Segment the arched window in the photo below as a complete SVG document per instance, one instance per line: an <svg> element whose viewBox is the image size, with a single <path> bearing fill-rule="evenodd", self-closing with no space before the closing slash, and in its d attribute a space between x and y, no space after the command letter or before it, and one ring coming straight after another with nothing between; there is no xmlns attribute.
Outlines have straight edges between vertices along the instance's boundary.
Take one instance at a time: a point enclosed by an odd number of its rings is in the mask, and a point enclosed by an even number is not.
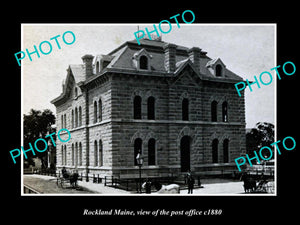
<svg viewBox="0 0 300 225"><path fill-rule="evenodd" d="M74 128L74 110L72 108L72 128Z"/></svg>
<svg viewBox="0 0 300 225"><path fill-rule="evenodd" d="M152 139L149 139L148 144L148 165L155 165L156 163L156 153L155 148L156 142L154 138L150 138Z"/></svg>
<svg viewBox="0 0 300 225"><path fill-rule="evenodd" d="M64 147L62 144L61 149L61 165L64 165Z"/></svg>
<svg viewBox="0 0 300 225"><path fill-rule="evenodd" d="M80 105L79 110L79 126L82 126L82 109Z"/></svg>
<svg viewBox="0 0 300 225"><path fill-rule="evenodd" d="M74 166L74 145L72 142L72 148L71 152L72 150L71 155L71 165Z"/></svg>
<svg viewBox="0 0 300 225"><path fill-rule="evenodd" d="M155 98L151 96L150 96L147 101L147 111L148 119L150 120L154 120L155 118Z"/></svg>
<svg viewBox="0 0 300 225"><path fill-rule="evenodd" d="M97 142L95 139L94 144L94 167L98 166L98 149Z"/></svg>
<svg viewBox="0 0 300 225"><path fill-rule="evenodd" d="M80 141L79 146L79 166L82 166L82 145Z"/></svg>
<svg viewBox="0 0 300 225"><path fill-rule="evenodd" d="M76 141L75 146L75 166L79 165L78 164L78 144Z"/></svg>
<svg viewBox="0 0 300 225"><path fill-rule="evenodd" d="M86 163L85 161L86 166L90 166L91 165L90 161L91 163L90 158L91 158L90 153L90 148L86 148L85 151L86 151L83 157L86 159ZM84 157L87 156L89 157Z"/></svg>
<svg viewBox="0 0 300 225"><path fill-rule="evenodd" d="M212 142L212 162L214 163L218 163L218 139L214 139Z"/></svg>
<svg viewBox="0 0 300 225"><path fill-rule="evenodd" d="M96 64L96 73L99 73L100 69L99 61L97 61Z"/></svg>
<svg viewBox="0 0 300 225"><path fill-rule="evenodd" d="M103 166L103 147L102 140L99 140L99 166Z"/></svg>
<svg viewBox="0 0 300 225"><path fill-rule="evenodd" d="M94 101L94 123L98 122L97 121L97 103L98 102Z"/></svg>
<svg viewBox="0 0 300 225"><path fill-rule="evenodd" d="M64 165L67 165L67 148L65 144L64 149Z"/></svg>
<svg viewBox="0 0 300 225"><path fill-rule="evenodd" d="M78 127L78 110L76 106L75 111L75 127Z"/></svg>
<svg viewBox="0 0 300 225"><path fill-rule="evenodd" d="M99 110L99 117L98 115L99 119L99 122L103 121L102 120L102 101L100 98L98 103L99 105L98 104Z"/></svg>
<svg viewBox="0 0 300 225"><path fill-rule="evenodd" d="M182 120L187 121L189 120L189 100L186 98L185 97L182 101Z"/></svg>
<svg viewBox="0 0 300 225"><path fill-rule="evenodd" d="M67 121L66 116L66 114L64 114L64 128L67 128L66 121Z"/></svg>
<svg viewBox="0 0 300 225"><path fill-rule="evenodd" d="M219 63L217 66L216 64L215 71L216 69L215 73L217 77L221 77L222 75L222 67Z"/></svg>
<svg viewBox="0 0 300 225"><path fill-rule="evenodd" d="M138 153L142 154L142 139L138 138L136 140L135 138L134 145L134 163L135 167L137 165L137 161L136 158Z"/></svg>
<svg viewBox="0 0 300 225"><path fill-rule="evenodd" d="M191 162L191 137L186 135L182 137L180 141L180 158L181 172L186 172L190 170Z"/></svg>
<svg viewBox="0 0 300 225"><path fill-rule="evenodd" d="M140 62L140 69L146 69L147 71L148 67L148 58L147 57L143 55L144 56L141 56L139 60Z"/></svg>
<svg viewBox="0 0 300 225"><path fill-rule="evenodd" d="M228 122L228 105L226 101L224 101L222 105L222 121L224 122Z"/></svg>
<svg viewBox="0 0 300 225"><path fill-rule="evenodd" d="M217 102L215 101L214 100L211 104L211 120L212 122L216 122L217 120Z"/></svg>
<svg viewBox="0 0 300 225"><path fill-rule="evenodd" d="M135 96L134 101L134 119L141 119L141 102L142 100L140 96Z"/></svg>
<svg viewBox="0 0 300 225"><path fill-rule="evenodd" d="M75 88L75 92L74 90L75 93L75 97L79 96L78 95L78 90L76 86Z"/></svg>
<svg viewBox="0 0 300 225"><path fill-rule="evenodd" d="M229 161L229 140L227 139L226 138L223 142L223 161L224 163L228 163Z"/></svg>

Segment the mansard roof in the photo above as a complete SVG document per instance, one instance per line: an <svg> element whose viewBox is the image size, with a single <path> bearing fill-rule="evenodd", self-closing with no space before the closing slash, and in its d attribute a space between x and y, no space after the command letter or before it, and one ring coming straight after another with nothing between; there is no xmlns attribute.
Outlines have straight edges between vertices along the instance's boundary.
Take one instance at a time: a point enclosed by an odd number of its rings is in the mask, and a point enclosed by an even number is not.
<svg viewBox="0 0 300 225"><path fill-rule="evenodd" d="M116 57L113 63L109 64L107 68L116 71L119 69L123 70L133 71L137 71L132 62L132 57L136 54L140 53L141 51L145 51L152 56L151 61L151 72L154 74L159 73L163 76L168 73L166 70L164 62L165 62L165 57L163 47L169 43L159 40L155 40L141 39L140 41L141 45L138 45L136 40L128 41L124 43L120 46L108 54L116 56ZM208 53L201 50L200 59L200 70L196 72L204 79L222 81L226 82L231 81L243 80L242 78L233 72L227 69L225 65L220 58L212 59L206 55ZM176 45L176 70L186 62L189 58L188 52L189 48L184 46ZM210 69L210 66L217 63L223 64L224 72L224 76L220 78L215 79L216 77ZM144 74L148 72L143 71Z"/></svg>
<svg viewBox="0 0 300 225"><path fill-rule="evenodd" d="M71 75L75 85L87 84L96 80L105 73L110 72L114 72L126 74L146 76L154 76L175 78L185 67L191 67L193 70L201 80L206 80L210 81L235 83L244 79L228 69L220 58L212 59L207 56L207 52L200 50L200 67L196 69L189 57L189 52L190 48L184 46L176 45L175 62L176 67L174 72L168 72L165 65L165 55L164 48L168 43L161 40L157 40L141 39L139 46L136 39L126 42L121 45L106 55L97 55L94 60L93 71L94 71L92 76L86 76L85 64L71 65L69 66L66 80L64 85L62 94L50 102L54 104L67 97L69 88ZM148 55L148 57L151 61L149 69L140 71L134 63L134 59L143 54ZM100 58L105 59L107 64L103 70L99 72L96 72L96 63ZM214 73L214 68L218 64L222 65L224 71L222 77L216 77Z"/></svg>

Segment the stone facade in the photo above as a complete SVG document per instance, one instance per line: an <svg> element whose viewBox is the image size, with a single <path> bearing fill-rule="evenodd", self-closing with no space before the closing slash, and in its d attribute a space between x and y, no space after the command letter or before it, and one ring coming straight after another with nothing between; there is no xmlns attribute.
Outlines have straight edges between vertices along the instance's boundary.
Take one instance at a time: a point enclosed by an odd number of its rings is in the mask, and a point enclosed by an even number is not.
<svg viewBox="0 0 300 225"><path fill-rule="evenodd" d="M57 129L66 128L71 132L71 140L66 143L57 143L57 169L59 170L64 166L68 169L75 169L84 174L99 174L99 177L114 175L122 177L135 177L139 174L135 159L139 150L144 158L143 169L144 176L168 176L185 172L190 169L195 173L206 171L222 171L231 170L234 166L234 159L245 153L245 108L244 95L239 98L233 85L243 79L230 71L220 59L211 59L199 48L188 48L157 40L151 40L143 39L140 46L134 41L127 41L107 55L99 55L95 57L88 55L82 56L83 64L69 66L62 94L51 102L57 107Z"/></svg>

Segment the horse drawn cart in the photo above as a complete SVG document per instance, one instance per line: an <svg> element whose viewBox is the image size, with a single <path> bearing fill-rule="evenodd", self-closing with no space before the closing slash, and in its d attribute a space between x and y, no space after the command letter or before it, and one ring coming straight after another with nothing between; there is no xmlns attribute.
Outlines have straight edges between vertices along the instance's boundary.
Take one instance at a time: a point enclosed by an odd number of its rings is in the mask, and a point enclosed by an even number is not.
<svg viewBox="0 0 300 225"><path fill-rule="evenodd" d="M241 177L240 180L244 182L244 189L245 193L274 193L274 182L270 181L267 180L263 174L262 175L259 179L256 179L252 177L246 172L244 172Z"/></svg>
<svg viewBox="0 0 300 225"><path fill-rule="evenodd" d="M64 188L66 187L66 183L70 183L70 186L74 188L78 187L77 186L77 182L79 175L79 174L75 172L76 173L71 173L71 174L67 172L65 168L63 168L62 171L62 176L59 175L57 178L57 186L62 186L60 187Z"/></svg>

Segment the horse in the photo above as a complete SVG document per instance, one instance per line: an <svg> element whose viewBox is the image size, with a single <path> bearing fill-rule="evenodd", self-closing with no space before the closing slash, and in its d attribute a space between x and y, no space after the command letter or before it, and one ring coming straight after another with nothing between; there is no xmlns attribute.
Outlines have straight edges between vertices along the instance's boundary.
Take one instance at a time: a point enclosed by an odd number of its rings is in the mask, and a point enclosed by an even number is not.
<svg viewBox="0 0 300 225"><path fill-rule="evenodd" d="M256 181L253 179L246 173L246 172L242 174L240 180L244 182L244 189L245 193L247 193L255 191L257 187L256 186Z"/></svg>
<svg viewBox="0 0 300 225"><path fill-rule="evenodd" d="M79 174L75 172L76 173L74 173L69 176L70 184L72 187L77 187L77 182L79 175Z"/></svg>
<svg viewBox="0 0 300 225"><path fill-rule="evenodd" d="M175 193L179 194L180 192L180 186L177 184L175 184L163 185L158 182L154 182L151 184L153 184L157 191L156 193L161 194L177 194Z"/></svg>
<svg viewBox="0 0 300 225"><path fill-rule="evenodd" d="M70 185L73 187L77 187L77 182L79 175L77 172L69 174L71 173L67 172L65 168L63 168L62 171L63 178L70 181Z"/></svg>

